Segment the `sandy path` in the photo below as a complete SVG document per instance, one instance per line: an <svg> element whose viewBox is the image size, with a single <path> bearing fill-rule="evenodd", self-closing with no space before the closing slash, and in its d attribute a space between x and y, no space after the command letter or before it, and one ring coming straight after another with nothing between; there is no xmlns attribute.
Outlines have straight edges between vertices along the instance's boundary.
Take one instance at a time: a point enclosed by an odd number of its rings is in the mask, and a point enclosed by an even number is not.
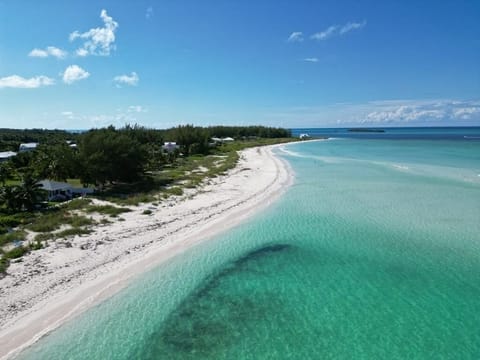
<svg viewBox="0 0 480 360"><path fill-rule="evenodd" d="M146 205L135 207L133 212L121 215L126 221L101 226L88 236L76 237L71 241L72 247L58 246L54 244L25 256L23 262L12 264L8 270L9 275L0 281L0 358L7 358L15 354L67 320L109 296L127 284L132 277L146 271L197 243L231 228L274 201L292 183L293 175L287 163L274 155L270 146L243 150L238 165L225 176L219 177L192 193L162 203L158 206ZM149 216L141 214L146 209L151 209L153 214Z"/></svg>

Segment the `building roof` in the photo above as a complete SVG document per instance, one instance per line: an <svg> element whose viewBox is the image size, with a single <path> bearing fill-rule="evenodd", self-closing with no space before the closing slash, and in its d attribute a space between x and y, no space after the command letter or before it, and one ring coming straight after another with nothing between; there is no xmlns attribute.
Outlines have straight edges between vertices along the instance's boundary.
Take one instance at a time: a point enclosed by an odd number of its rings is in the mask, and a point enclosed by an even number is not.
<svg viewBox="0 0 480 360"><path fill-rule="evenodd" d="M17 153L15 152L9 151L5 151L7 152L0 152L0 159L7 159L11 157L16 156Z"/></svg>
<svg viewBox="0 0 480 360"><path fill-rule="evenodd" d="M33 149L37 147L38 145L38 143L33 142L31 143L22 143L20 144L20 148L26 148Z"/></svg>
<svg viewBox="0 0 480 360"><path fill-rule="evenodd" d="M72 186L68 183L58 182L50 180L43 180L38 182L38 184L40 184L44 190L48 191L65 190L71 190Z"/></svg>

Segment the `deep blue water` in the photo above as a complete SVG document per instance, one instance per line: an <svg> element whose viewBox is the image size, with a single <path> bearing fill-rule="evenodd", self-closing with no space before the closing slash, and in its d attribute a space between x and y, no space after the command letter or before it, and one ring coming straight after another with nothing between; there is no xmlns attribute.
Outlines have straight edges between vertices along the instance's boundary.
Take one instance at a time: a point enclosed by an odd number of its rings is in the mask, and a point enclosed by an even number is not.
<svg viewBox="0 0 480 360"><path fill-rule="evenodd" d="M440 140L453 140L476 141L480 141L480 127L392 127L372 127L371 129L383 130L385 132L352 132L348 130L352 128L292 128L292 135L296 137L305 133L312 137L346 138L369 139L396 139L401 140L410 139L427 140L425 139Z"/></svg>

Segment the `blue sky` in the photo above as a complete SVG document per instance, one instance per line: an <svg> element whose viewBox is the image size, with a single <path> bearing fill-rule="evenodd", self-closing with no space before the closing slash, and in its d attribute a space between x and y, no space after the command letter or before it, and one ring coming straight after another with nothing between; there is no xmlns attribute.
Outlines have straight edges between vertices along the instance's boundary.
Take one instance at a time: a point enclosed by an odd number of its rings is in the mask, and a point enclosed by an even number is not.
<svg viewBox="0 0 480 360"><path fill-rule="evenodd" d="M288 127L406 126L431 126L480 125L480 1L295 1L273 0L243 1L224 0L200 1L40 1L0 0L0 127L29 127L79 129L129 123L161 128L187 123L202 125L225 124L259 124Z"/></svg>

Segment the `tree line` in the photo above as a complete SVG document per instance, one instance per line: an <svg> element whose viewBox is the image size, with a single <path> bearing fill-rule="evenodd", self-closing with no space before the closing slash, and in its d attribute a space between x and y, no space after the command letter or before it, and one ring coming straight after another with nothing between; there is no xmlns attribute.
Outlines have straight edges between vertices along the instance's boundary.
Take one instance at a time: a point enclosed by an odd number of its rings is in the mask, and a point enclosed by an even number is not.
<svg viewBox="0 0 480 360"><path fill-rule="evenodd" d="M164 130L151 129L136 125L127 125L121 128L110 127L90 130L79 134L73 134L58 130L0 130L0 149L7 149L12 142L32 141L40 143L34 151L22 152L5 162L0 163L0 206L15 211L20 209L31 210L41 194L36 182L42 179L62 181L72 178L78 178L85 185L102 187L120 182L129 183L138 181L148 173L158 171L164 166L175 162L179 156L186 157L195 154L208 154L212 149L211 137L232 137L238 139L247 139L252 137L275 138L290 137L290 130L259 126L237 127L216 126L203 128L191 125L183 125ZM162 147L165 141L175 141L180 148L167 153ZM17 179L21 183L14 185L8 183L12 179ZM76 147L70 146L67 140L74 140Z"/></svg>

